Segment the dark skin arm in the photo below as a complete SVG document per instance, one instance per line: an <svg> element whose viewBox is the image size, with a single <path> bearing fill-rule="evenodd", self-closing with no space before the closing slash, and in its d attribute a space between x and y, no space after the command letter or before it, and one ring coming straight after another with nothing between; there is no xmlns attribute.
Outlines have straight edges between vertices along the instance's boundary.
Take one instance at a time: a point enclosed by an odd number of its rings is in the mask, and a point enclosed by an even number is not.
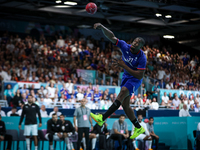
<svg viewBox="0 0 200 150"><path fill-rule="evenodd" d="M136 78L140 80L143 78L145 71L146 70L133 70L125 64L125 62L121 59L113 59L113 65L116 67L120 66L120 67L124 68L127 72Z"/></svg>

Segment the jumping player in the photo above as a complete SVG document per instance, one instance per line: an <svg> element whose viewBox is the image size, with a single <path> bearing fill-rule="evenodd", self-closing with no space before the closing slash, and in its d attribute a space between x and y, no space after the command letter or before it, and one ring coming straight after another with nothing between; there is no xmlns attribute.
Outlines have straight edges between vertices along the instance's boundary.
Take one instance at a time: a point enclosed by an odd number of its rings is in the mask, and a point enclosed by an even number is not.
<svg viewBox="0 0 200 150"><path fill-rule="evenodd" d="M101 29L104 34L110 41L121 49L122 54L122 58L120 59L114 59L113 64L117 67L121 67L124 69L124 73L122 78L121 89L121 90L115 101L110 107L103 115L101 114L96 115L92 113L91 112L91 116L101 127L105 121L105 119L111 115L113 113L122 105L123 108L126 114L135 127L134 132L134 134L129 138L133 139L140 135L141 133L145 132L145 128L141 127L135 116L134 112L130 106L130 98L133 92L138 89L139 86L141 85L145 70L146 64L146 57L142 50L140 50L143 46L145 43L144 39L140 37L135 38L131 45L127 44L125 41L117 39L113 33L113 32L108 29L105 27L100 23L96 23L95 25L94 23L94 29Z"/></svg>

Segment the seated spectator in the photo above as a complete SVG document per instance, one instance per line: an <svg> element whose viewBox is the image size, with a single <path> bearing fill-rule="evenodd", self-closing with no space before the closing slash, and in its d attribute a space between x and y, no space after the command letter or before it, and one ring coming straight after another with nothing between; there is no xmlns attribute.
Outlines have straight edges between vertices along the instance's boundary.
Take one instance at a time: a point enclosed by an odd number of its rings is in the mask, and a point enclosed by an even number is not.
<svg viewBox="0 0 200 150"><path fill-rule="evenodd" d="M197 94L195 100L197 100L200 104L200 98L199 94Z"/></svg>
<svg viewBox="0 0 200 150"><path fill-rule="evenodd" d="M162 97L162 101L166 104L168 103L169 98L166 93L165 91L164 94Z"/></svg>
<svg viewBox="0 0 200 150"><path fill-rule="evenodd" d="M155 139L155 143L156 147L155 150L159 149L158 148L159 138L159 136L154 133L154 128L153 124L154 120L151 116L149 119L149 122L147 124L147 128L149 132L152 139L152 143L153 143Z"/></svg>
<svg viewBox="0 0 200 150"><path fill-rule="evenodd" d="M9 83L6 87L6 88L4 92L4 100L7 100L8 104L10 105L11 100L14 96L13 89L11 89L11 85Z"/></svg>
<svg viewBox="0 0 200 150"><path fill-rule="evenodd" d="M180 103L180 101L177 95L176 95L172 102L174 104L172 105L176 107L174 108L178 108Z"/></svg>
<svg viewBox="0 0 200 150"><path fill-rule="evenodd" d="M60 120L58 120L58 118L57 114L53 113L51 116L53 117L47 121L47 134L45 136L46 139L50 141L49 142L50 150L53 150L53 140L61 140L63 138L62 127L62 121Z"/></svg>
<svg viewBox="0 0 200 150"><path fill-rule="evenodd" d="M47 92L48 92L46 88L45 90L43 86L41 86L37 93L40 95L41 95L42 98L45 98L47 94Z"/></svg>
<svg viewBox="0 0 200 150"><path fill-rule="evenodd" d="M62 127L63 137L67 146L68 150L74 150L74 148L73 144L69 139L70 136L75 133L75 130L72 124L69 120L65 120L64 114L63 116L61 113L60 118L60 119L62 123Z"/></svg>
<svg viewBox="0 0 200 150"><path fill-rule="evenodd" d="M159 106L159 105L155 97L154 96L153 101L151 104L151 109L158 110Z"/></svg>
<svg viewBox="0 0 200 150"><path fill-rule="evenodd" d="M48 99L49 98L53 100L55 97L56 92L56 88L55 88L53 83L51 81L50 86L49 88L49 81L46 86L46 88L48 92L47 91L48 95Z"/></svg>
<svg viewBox="0 0 200 150"><path fill-rule="evenodd" d="M119 144L118 150L119 149L121 150L122 148L122 141L125 139L127 139L126 143L127 147L128 147L130 143L129 134L127 123L125 121L125 115L121 114L123 115L120 115L119 120L116 120L113 124L113 126L111 132L110 138L114 140L118 140Z"/></svg>
<svg viewBox="0 0 200 150"><path fill-rule="evenodd" d="M50 102L52 102L51 98L50 101L48 104L44 101L44 98L40 98L39 103L40 108L43 104L46 108L48 106ZM47 101L50 99L45 99Z"/></svg>
<svg viewBox="0 0 200 150"><path fill-rule="evenodd" d="M19 107L25 102L22 101L22 97L19 89L18 89L14 97L11 102L12 102L12 105L18 107Z"/></svg>
<svg viewBox="0 0 200 150"><path fill-rule="evenodd" d="M159 83L159 87L163 89L167 88L166 87L165 83L162 78L161 81Z"/></svg>
<svg viewBox="0 0 200 150"><path fill-rule="evenodd" d="M8 117L13 116L19 116L17 112L17 108L16 107L12 107L11 111L8 111L7 114Z"/></svg>
<svg viewBox="0 0 200 150"><path fill-rule="evenodd" d="M187 109L187 105L185 104L184 103L183 107L179 112L179 117L184 117L191 116L188 111Z"/></svg>
<svg viewBox="0 0 200 150"><path fill-rule="evenodd" d="M184 101L185 100L181 100L181 103L179 105L179 110L183 109Z"/></svg>
<svg viewBox="0 0 200 150"><path fill-rule="evenodd" d="M200 112L200 110L199 103L197 103L194 108L195 112Z"/></svg>
<svg viewBox="0 0 200 150"><path fill-rule="evenodd" d="M141 126L145 129L145 133L139 135L139 136L132 140L135 150L139 150L137 146L136 145L136 141L142 141L142 142L147 140L148 142L148 149L150 150L154 150L152 149L151 149L152 143L152 139L148 130L147 127L146 123L145 123L141 120L143 119L142 115L138 115L138 121ZM133 135L135 127L133 124L132 129L132 133L131 134Z"/></svg>
<svg viewBox="0 0 200 150"><path fill-rule="evenodd" d="M0 106L0 115L4 117L6 116L5 112L2 110L1 109L1 104Z"/></svg>
<svg viewBox="0 0 200 150"><path fill-rule="evenodd" d="M153 97L157 97L158 95L159 90L160 88L158 80L157 82L156 80L155 84L152 89Z"/></svg>
<svg viewBox="0 0 200 150"><path fill-rule="evenodd" d="M56 107L55 105L54 110L55 111L50 112L49 117L52 117L52 114L57 114L55 115L59 116L63 113L59 112L57 105Z"/></svg>
<svg viewBox="0 0 200 150"><path fill-rule="evenodd" d="M108 138L106 138L109 134L108 130L107 129L107 124L105 123L101 126L100 126L97 124L96 124L91 132L90 131L89 139L92 139L92 150L94 150L96 145L96 138L99 138L99 148L102 149L106 149L106 139Z"/></svg>
<svg viewBox="0 0 200 150"><path fill-rule="evenodd" d="M190 111L195 111L194 106L195 105L191 104L189 110Z"/></svg>
<svg viewBox="0 0 200 150"><path fill-rule="evenodd" d="M20 89L20 93L22 94L27 92L25 91L28 90L26 86L26 84L24 84L22 89Z"/></svg>
<svg viewBox="0 0 200 150"><path fill-rule="evenodd" d="M41 117L49 117L46 110L45 105L41 105L40 111L41 115Z"/></svg>
<svg viewBox="0 0 200 150"><path fill-rule="evenodd" d="M20 104L22 105L20 107L22 108L18 110L17 113L20 117L21 116L24 104Z"/></svg>
<svg viewBox="0 0 200 150"><path fill-rule="evenodd" d="M22 102L25 104L28 102L26 93L23 93L22 96ZM27 89L27 91L28 91L28 90Z"/></svg>
<svg viewBox="0 0 200 150"><path fill-rule="evenodd" d="M0 114L0 142L3 141L8 141L7 148L6 150L11 150L12 143L12 139L13 139L12 135L6 134L6 128L5 123L1 120L2 118Z"/></svg>
<svg viewBox="0 0 200 150"><path fill-rule="evenodd" d="M69 92L69 94L72 94L72 92L74 88L74 86L72 82L71 83L71 79L68 79L68 83L66 83L66 86L65 86Z"/></svg>

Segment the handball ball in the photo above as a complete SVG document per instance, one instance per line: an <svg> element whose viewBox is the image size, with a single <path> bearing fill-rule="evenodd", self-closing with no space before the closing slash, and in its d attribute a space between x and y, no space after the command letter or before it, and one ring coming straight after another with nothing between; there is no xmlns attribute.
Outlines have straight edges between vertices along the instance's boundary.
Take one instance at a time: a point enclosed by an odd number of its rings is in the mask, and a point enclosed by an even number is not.
<svg viewBox="0 0 200 150"><path fill-rule="evenodd" d="M87 4L85 10L86 8L86 11L90 14L95 14L97 10L97 7L95 3L90 2L90 3Z"/></svg>

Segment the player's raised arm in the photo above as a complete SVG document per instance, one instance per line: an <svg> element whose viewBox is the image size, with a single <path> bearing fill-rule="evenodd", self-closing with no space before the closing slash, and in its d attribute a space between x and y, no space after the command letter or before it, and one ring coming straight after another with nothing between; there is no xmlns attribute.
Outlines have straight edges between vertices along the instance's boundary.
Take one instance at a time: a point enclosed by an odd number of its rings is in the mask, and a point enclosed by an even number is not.
<svg viewBox="0 0 200 150"><path fill-rule="evenodd" d="M117 40L117 39L112 31L111 31L104 26L100 23L95 23L94 25L94 29L101 29L106 37L113 43L116 44Z"/></svg>

